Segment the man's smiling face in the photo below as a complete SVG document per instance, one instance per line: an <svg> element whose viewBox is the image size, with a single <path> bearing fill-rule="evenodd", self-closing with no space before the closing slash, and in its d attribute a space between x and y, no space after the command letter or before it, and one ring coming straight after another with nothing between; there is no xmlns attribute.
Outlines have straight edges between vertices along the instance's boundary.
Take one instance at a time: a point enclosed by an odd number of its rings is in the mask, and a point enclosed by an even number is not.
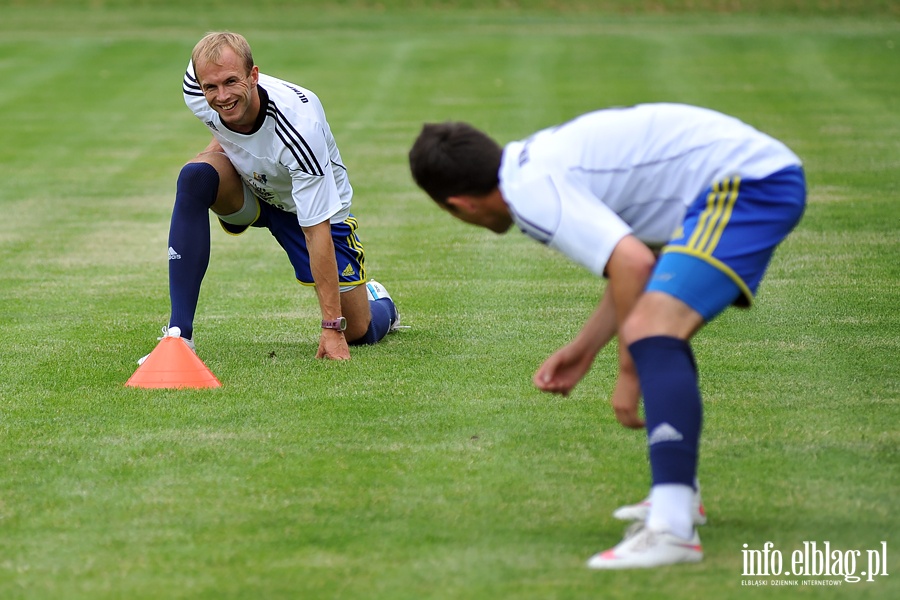
<svg viewBox="0 0 900 600"><path fill-rule="evenodd" d="M242 133L252 132L259 110L259 102L256 90L259 72L255 65L248 74L243 63L231 48L224 48L217 63L203 62L194 65L195 73L209 106L218 113L223 123L232 130Z"/></svg>

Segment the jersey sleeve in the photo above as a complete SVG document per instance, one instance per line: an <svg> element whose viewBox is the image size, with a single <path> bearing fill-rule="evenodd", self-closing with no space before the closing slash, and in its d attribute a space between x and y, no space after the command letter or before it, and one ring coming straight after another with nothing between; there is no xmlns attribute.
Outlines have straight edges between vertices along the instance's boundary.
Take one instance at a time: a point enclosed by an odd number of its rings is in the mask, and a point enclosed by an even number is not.
<svg viewBox="0 0 900 600"><path fill-rule="evenodd" d="M301 134L297 132L286 145L283 161L291 174L292 184L292 199L295 205L298 221L304 227L312 226L327 220L340 211L343 207L330 158L324 130L319 123L315 123Z"/></svg>
<svg viewBox="0 0 900 600"><path fill-rule="evenodd" d="M526 234L560 252L596 275L601 276L616 244L624 237L631 233L631 228L615 213L587 190L562 178L551 176L544 177L519 184L516 189L503 191L512 199L510 206L517 224Z"/></svg>

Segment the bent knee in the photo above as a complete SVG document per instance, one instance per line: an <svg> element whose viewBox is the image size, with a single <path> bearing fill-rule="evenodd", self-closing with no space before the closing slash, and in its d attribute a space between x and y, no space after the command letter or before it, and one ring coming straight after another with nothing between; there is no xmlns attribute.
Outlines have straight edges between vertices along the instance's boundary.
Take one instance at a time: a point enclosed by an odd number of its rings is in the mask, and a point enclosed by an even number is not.
<svg viewBox="0 0 900 600"><path fill-rule="evenodd" d="M217 191L219 185L220 177L217 169L212 164L205 162L189 162L182 167L178 177L177 184L179 188L188 187L202 186L208 189L210 187Z"/></svg>
<svg viewBox="0 0 900 600"><path fill-rule="evenodd" d="M650 319L641 311L636 308L626 318L624 322L620 325L618 334L621 342L627 346L641 339L654 335Z"/></svg>
<svg viewBox="0 0 900 600"><path fill-rule="evenodd" d="M679 299L662 292L649 292L642 295L635 307L620 326L619 333L621 341L628 345L646 337L657 336L668 336L686 340L690 338L704 323L703 317L696 311Z"/></svg>
<svg viewBox="0 0 900 600"><path fill-rule="evenodd" d="M187 163L180 171L177 182L176 204L185 205L202 204L204 209L211 207L214 203L218 194L219 184L219 175L215 168L205 163Z"/></svg>
<svg viewBox="0 0 900 600"><path fill-rule="evenodd" d="M244 204L244 189L242 180L225 154L216 152L207 152L199 154L196 159L183 166L179 178L179 188L182 184L191 185L196 181L199 185L201 182L214 178L208 173L215 172L215 202L211 207L213 211L220 215L233 213L241 209Z"/></svg>

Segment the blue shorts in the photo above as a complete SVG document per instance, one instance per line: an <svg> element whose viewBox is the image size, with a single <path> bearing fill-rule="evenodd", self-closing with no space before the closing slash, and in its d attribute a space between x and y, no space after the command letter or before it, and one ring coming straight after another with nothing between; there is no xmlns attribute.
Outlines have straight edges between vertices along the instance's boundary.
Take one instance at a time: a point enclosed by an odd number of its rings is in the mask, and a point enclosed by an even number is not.
<svg viewBox="0 0 900 600"><path fill-rule="evenodd" d="M315 286L314 280L311 273L309 255L304 234L295 214L284 211L265 202L259 201L259 217L250 225L235 225L219 220L220 224L226 232L232 235L241 235L249 226L267 228L287 254L294 269L297 281L304 285ZM338 269L339 281L342 291L366 282L364 247L356 233L359 224L352 214L342 222L331 224L331 229Z"/></svg>
<svg viewBox="0 0 900 600"><path fill-rule="evenodd" d="M735 176L717 182L698 196L688 208L681 228L664 248L646 289L667 293L685 302L709 321L730 305L749 306L775 250L800 220L805 207L807 189L802 167L790 167L758 180L743 180Z"/></svg>

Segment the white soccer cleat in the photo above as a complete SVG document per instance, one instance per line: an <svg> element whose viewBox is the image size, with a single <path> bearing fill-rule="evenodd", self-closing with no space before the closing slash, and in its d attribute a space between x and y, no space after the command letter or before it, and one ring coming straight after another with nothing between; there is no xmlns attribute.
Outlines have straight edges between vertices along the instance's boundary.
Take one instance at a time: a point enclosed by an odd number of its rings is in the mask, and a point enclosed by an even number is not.
<svg viewBox="0 0 900 600"><path fill-rule="evenodd" d="M610 549L592 556L587 563L588 568L601 570L618 569L649 568L684 563L700 562L703 557L702 547L696 529L690 539L684 539L665 531L657 531L641 525L630 535L626 534L622 542Z"/></svg>
<svg viewBox="0 0 900 600"><path fill-rule="evenodd" d="M192 339L184 338L181 337L181 331L179 327L173 327L163 326L161 331L163 335L156 340L160 341L167 337L177 337L183 339L190 349L196 353L196 348ZM138 365L142 365L150 355L148 353L137 361Z"/></svg>
<svg viewBox="0 0 900 600"><path fill-rule="evenodd" d="M378 300L384 298L393 299L382 284L374 280L371 280L366 283L367 296L370 301Z"/></svg>
<svg viewBox="0 0 900 600"><path fill-rule="evenodd" d="M385 298L389 299L393 302L392 298L382 284L374 280L371 280L366 283L367 296L370 301L374 301ZM394 307L395 312L393 321L388 333L392 333L400 329L408 329L409 327L400 325L400 315L395 302Z"/></svg>
<svg viewBox="0 0 900 600"><path fill-rule="evenodd" d="M631 521L642 522L647 520L651 504L649 496L638 503L619 507L612 514L614 518L624 521ZM707 522L706 512L701 499L700 492L698 491L694 493L693 512L693 521L694 525L705 525Z"/></svg>

